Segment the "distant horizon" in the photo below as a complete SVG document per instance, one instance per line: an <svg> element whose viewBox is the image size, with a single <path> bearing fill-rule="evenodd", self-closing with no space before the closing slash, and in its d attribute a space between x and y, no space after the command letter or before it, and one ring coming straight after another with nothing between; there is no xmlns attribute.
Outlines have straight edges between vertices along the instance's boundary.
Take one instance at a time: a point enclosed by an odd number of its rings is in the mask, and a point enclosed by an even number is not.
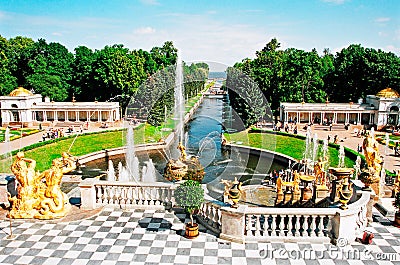
<svg viewBox="0 0 400 265"><path fill-rule="evenodd" d="M322 0L304 1L288 0L262 1L258 0L240 1L230 1L226 0L216 1L206 0L199 2L178 0L174 1L164 0L123 0L115 1L93 0L80 1L74 0L61 0L57 1L45 0L30 1L18 0L0 0L0 22L3 27L0 35L8 39L23 35L36 41L41 38L47 41L60 43L72 52L76 47L85 46L93 50L101 50L105 45L122 44L131 50L141 49L149 51L153 47L161 47L165 41L172 41L182 54L182 59L186 62L215 62L220 65L229 66L246 58L254 58L256 52L262 49L271 39L276 38L281 45L280 49L294 48L306 51L316 49L320 56L326 47L334 54L353 44L359 44L366 48L378 49L400 55L400 6L396 0L379 1L373 0Z"/></svg>

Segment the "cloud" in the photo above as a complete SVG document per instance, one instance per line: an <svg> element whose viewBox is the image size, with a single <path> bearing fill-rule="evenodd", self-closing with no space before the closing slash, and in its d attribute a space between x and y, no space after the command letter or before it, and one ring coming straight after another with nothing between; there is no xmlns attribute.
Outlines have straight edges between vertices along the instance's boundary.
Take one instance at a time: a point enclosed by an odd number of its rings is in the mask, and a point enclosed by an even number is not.
<svg viewBox="0 0 400 265"><path fill-rule="evenodd" d="M143 27L135 29L135 31L134 32L138 34L144 35L151 34L155 33L157 31L154 28L150 27Z"/></svg>
<svg viewBox="0 0 400 265"><path fill-rule="evenodd" d="M141 3L147 5L160 5L160 3L156 0L140 0Z"/></svg>
<svg viewBox="0 0 400 265"><path fill-rule="evenodd" d="M59 32L53 32L52 35L55 36L63 36L63 34Z"/></svg>
<svg viewBox="0 0 400 265"><path fill-rule="evenodd" d="M322 0L322 2L324 2L338 5L345 4L343 3L347 0Z"/></svg>
<svg viewBox="0 0 400 265"><path fill-rule="evenodd" d="M374 21L378 23L383 23L387 22L391 20L389 17L379 17L381 18L376 18Z"/></svg>

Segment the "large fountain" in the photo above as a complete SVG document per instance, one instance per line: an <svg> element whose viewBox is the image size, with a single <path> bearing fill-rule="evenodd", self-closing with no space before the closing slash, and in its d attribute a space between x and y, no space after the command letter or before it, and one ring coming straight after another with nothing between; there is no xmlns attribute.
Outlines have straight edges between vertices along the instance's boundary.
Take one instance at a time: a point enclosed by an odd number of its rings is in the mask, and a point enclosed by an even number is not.
<svg viewBox="0 0 400 265"><path fill-rule="evenodd" d="M164 177L169 181L175 181L191 179L193 180L202 181L204 176L204 169L197 156L188 156L186 152L186 148L188 140L188 137L184 137L185 133L184 132L184 122L185 105L183 93L184 89L183 70L182 63L179 54L176 65L176 76L174 89L175 101L175 119L177 124L175 127L175 137L178 142L179 157L176 159L169 159L164 170ZM170 153L174 154L177 152L172 152Z"/></svg>

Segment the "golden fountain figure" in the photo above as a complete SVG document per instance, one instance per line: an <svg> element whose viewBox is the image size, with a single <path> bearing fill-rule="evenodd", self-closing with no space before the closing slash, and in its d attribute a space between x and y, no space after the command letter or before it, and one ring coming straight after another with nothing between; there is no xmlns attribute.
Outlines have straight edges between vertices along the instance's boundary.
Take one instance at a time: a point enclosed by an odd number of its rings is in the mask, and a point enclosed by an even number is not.
<svg viewBox="0 0 400 265"><path fill-rule="evenodd" d="M200 163L199 159L195 156L190 156L188 159L185 149L186 149L182 143L183 142L179 142L177 149L181 152L180 156L177 160L171 159L168 162L164 170L164 176L167 180L172 181L189 180L187 179L194 180L201 182L204 176L204 169Z"/></svg>
<svg viewBox="0 0 400 265"><path fill-rule="evenodd" d="M379 153L378 148L378 144L373 135L369 133L365 138L363 142L363 148L367 166L367 168L362 170L360 176L360 180L365 184L365 190L371 190L370 186L376 183L380 183L380 176L382 168L383 160L382 156ZM377 195L381 194L380 193L379 186L374 188Z"/></svg>
<svg viewBox="0 0 400 265"><path fill-rule="evenodd" d="M61 158L57 158L53 160L51 168L41 173L35 171L36 161L31 159L25 158L23 152L17 152L16 159L12 164L11 169L18 181L17 196L12 198L9 193L9 200L12 205L8 217L18 219L22 218L51 219L64 217L71 208L66 194L62 192L60 187L62 176L76 168L76 158L67 153L63 153Z"/></svg>
<svg viewBox="0 0 400 265"><path fill-rule="evenodd" d="M231 203L231 207L234 208L238 208L238 203L241 197L243 192L241 188L242 184L242 183L238 181L236 177L235 177L234 181L223 180L222 178L221 183L225 184L224 197L226 196Z"/></svg>

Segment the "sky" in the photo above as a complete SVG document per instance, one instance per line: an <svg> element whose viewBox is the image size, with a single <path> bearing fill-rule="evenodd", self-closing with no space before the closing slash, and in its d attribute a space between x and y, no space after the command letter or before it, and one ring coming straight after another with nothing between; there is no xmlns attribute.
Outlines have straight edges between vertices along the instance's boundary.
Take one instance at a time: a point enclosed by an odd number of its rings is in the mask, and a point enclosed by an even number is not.
<svg viewBox="0 0 400 265"><path fill-rule="evenodd" d="M122 44L130 49L140 49L149 50L156 46L161 47L165 41L172 41L179 50L183 60L187 62L203 61L211 63L211 70L218 71L246 58L255 58L255 52L262 49L273 37L281 43L281 49L294 48L309 51L314 48L321 54L326 47L334 54L352 44L360 44L364 47L379 49L400 55L400 2L396 0L262 0L258 1L248 0L188 0L184 1L162 0L38 0L0 0L0 35L8 39L18 36L30 37L35 40L42 38L48 42L59 42L73 52L75 48L82 45L94 49L102 49L105 45Z"/></svg>

